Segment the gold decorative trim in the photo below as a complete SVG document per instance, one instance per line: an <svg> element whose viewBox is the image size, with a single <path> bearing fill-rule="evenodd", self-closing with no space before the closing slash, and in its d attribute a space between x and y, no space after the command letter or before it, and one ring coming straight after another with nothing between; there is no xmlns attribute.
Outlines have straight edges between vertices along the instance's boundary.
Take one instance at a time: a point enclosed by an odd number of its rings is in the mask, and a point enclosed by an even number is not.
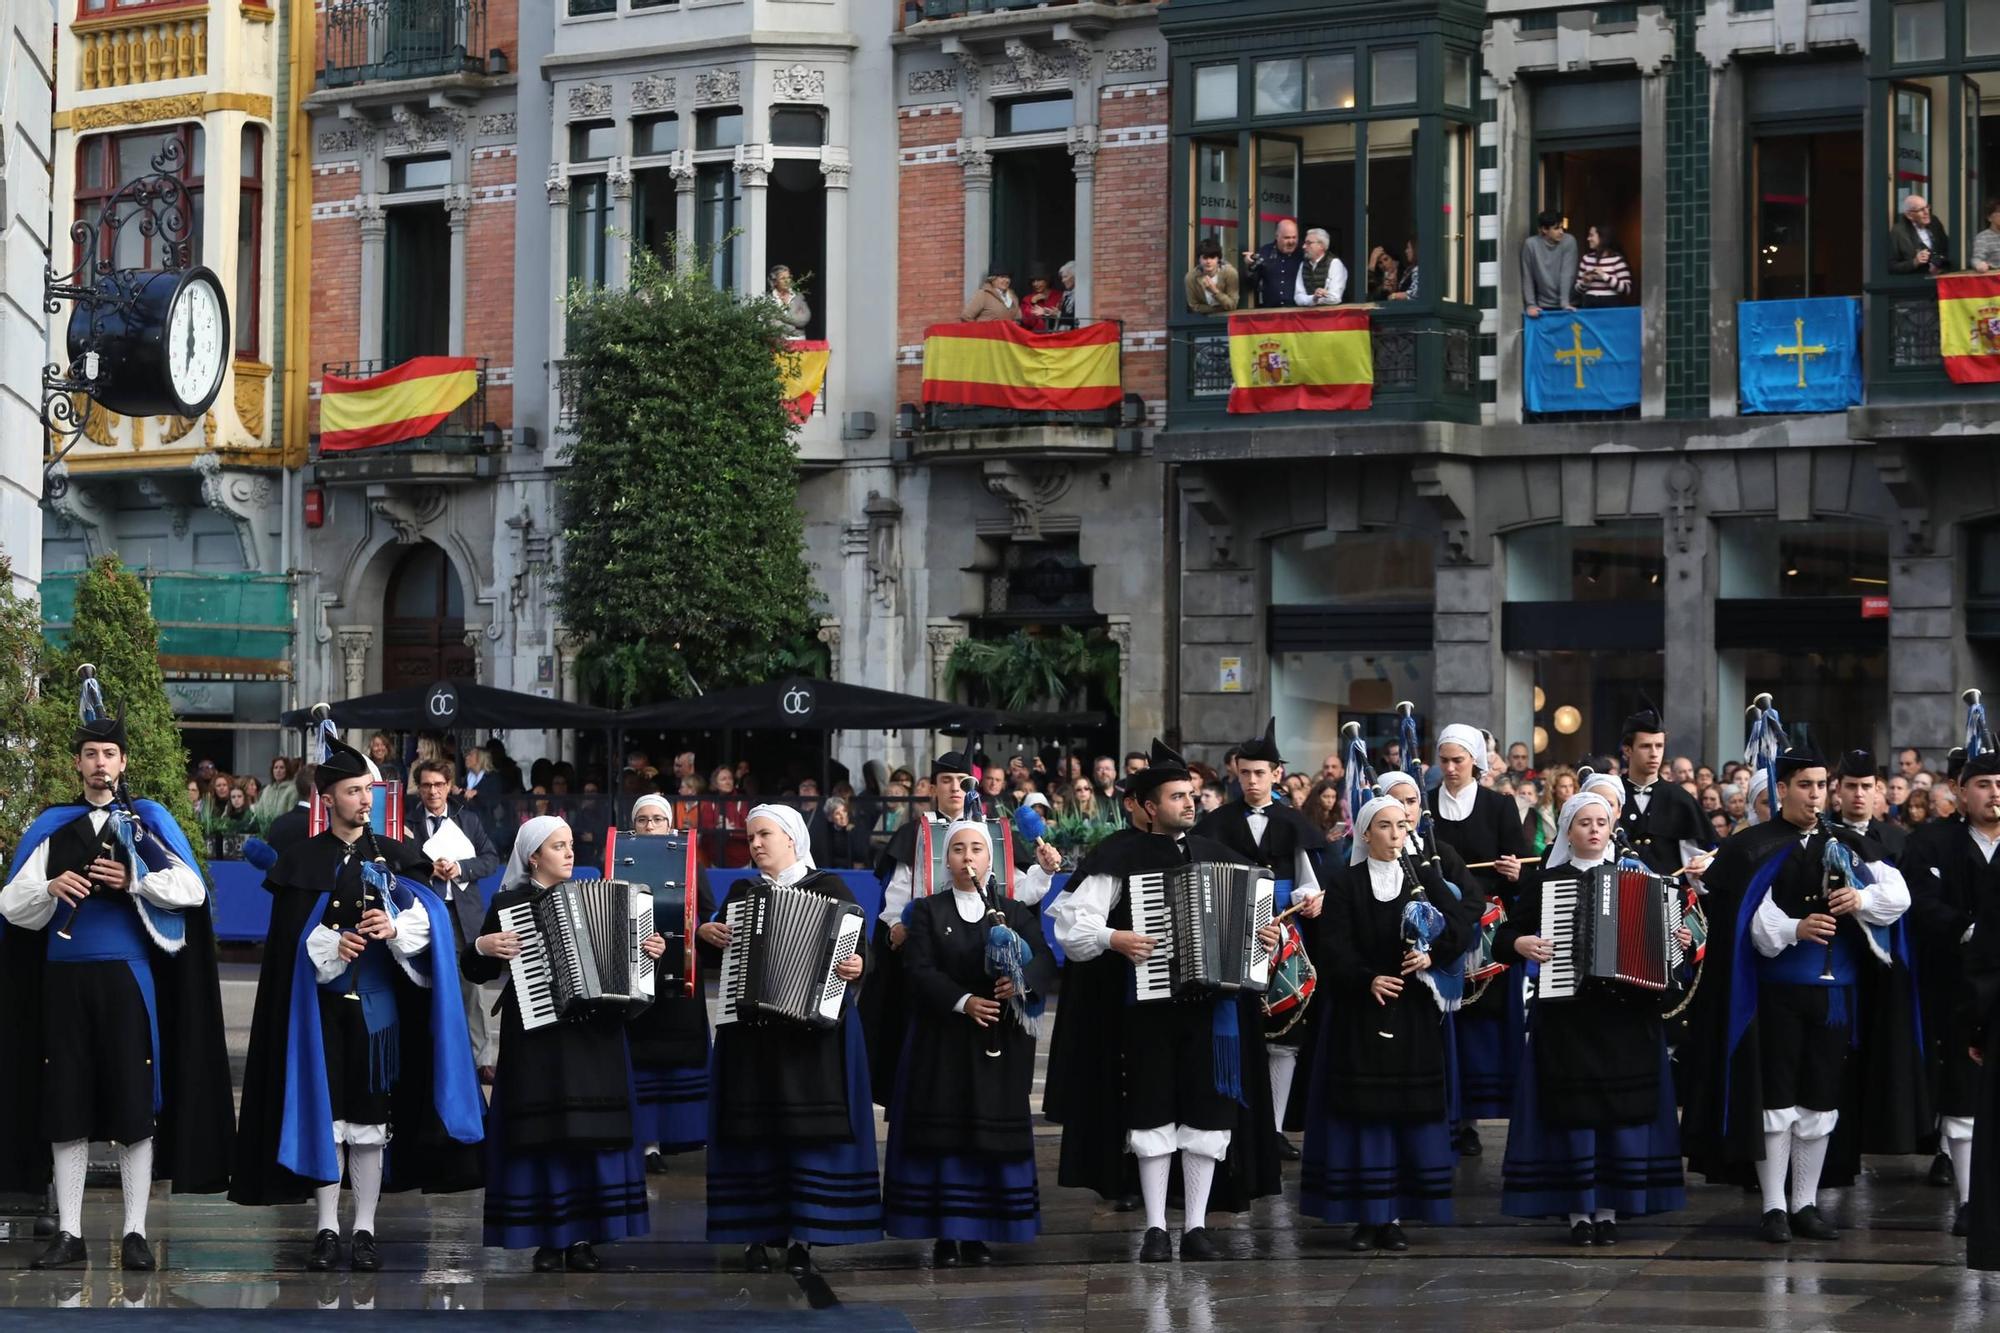
<svg viewBox="0 0 2000 1333"><path fill-rule="evenodd" d="M190 93L59 110L53 115L55 129L82 132L175 120L196 119L216 111L241 111L253 117L269 121L273 113L273 99L267 94L229 93L202 94Z"/></svg>
<svg viewBox="0 0 2000 1333"><path fill-rule="evenodd" d="M247 21L269 24L275 21L275 10L265 5L257 4L246 0L241 6L242 17Z"/></svg>
<svg viewBox="0 0 2000 1333"><path fill-rule="evenodd" d="M267 436L266 411L271 367L262 363L244 360L235 362L234 369L235 378L233 400L239 423L247 434L261 441Z"/></svg>
<svg viewBox="0 0 2000 1333"><path fill-rule="evenodd" d="M115 16L78 35L79 90L90 91L205 76L208 71L208 21L205 6L167 11L149 11Z"/></svg>
<svg viewBox="0 0 2000 1333"><path fill-rule="evenodd" d="M74 452L64 462L71 474L108 474L124 472L160 472L190 465L197 456L210 452L216 452L226 465L242 465L268 468L282 466L281 450L268 446L251 447L232 446L213 450L204 447L151 450L141 453L100 454L87 456Z"/></svg>
<svg viewBox="0 0 2000 1333"><path fill-rule="evenodd" d="M69 26L73 32L81 33L110 28L116 28L183 18L207 15L209 7L205 0L171 7L148 8L135 11L119 11L74 19Z"/></svg>

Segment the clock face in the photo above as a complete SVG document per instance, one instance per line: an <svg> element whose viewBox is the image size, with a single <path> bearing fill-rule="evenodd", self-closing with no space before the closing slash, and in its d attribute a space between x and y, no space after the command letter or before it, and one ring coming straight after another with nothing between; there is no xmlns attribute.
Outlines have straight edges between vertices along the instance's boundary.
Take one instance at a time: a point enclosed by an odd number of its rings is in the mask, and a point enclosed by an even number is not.
<svg viewBox="0 0 2000 1333"><path fill-rule="evenodd" d="M177 293L167 319L168 378L175 394L187 408L205 408L220 383L229 357L226 314L219 287L209 275L199 274L184 282Z"/></svg>

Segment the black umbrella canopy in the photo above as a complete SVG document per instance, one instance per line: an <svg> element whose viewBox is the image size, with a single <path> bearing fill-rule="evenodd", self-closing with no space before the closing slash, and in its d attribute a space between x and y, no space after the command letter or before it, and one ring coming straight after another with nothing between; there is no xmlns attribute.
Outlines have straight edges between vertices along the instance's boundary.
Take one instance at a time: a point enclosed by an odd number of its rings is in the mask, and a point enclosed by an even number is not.
<svg viewBox="0 0 2000 1333"><path fill-rule="evenodd" d="M460 730L539 729L611 730L620 724L618 714L610 710L464 681L441 681L428 686L393 689L332 703L332 720L341 729L369 729L408 732ZM288 728L305 728L312 724L311 709L301 708L284 713L279 722Z"/></svg>
<svg viewBox="0 0 2000 1333"><path fill-rule="evenodd" d="M617 722L627 730L772 730L827 731L864 730L923 730L999 734L1027 729L1017 725L1044 715L1018 714L951 701L893 692L843 682L799 679L740 687L694 698L666 702L624 711Z"/></svg>

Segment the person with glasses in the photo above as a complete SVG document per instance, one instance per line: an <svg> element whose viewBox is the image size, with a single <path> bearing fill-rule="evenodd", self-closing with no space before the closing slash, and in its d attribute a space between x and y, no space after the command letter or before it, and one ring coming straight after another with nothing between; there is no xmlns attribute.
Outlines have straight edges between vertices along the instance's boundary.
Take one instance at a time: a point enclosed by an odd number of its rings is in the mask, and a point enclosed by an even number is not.
<svg viewBox="0 0 2000 1333"><path fill-rule="evenodd" d="M478 883L500 869L502 864L480 819L452 796L454 770L447 760L427 760L419 764L414 775L420 807L405 819L404 839L419 849L438 836L446 824L457 826L473 849L472 857L457 859L446 856L431 856L431 888L450 905L462 940L475 936L485 916L485 903ZM476 1063L482 1083L490 1086L497 1061L499 1031L490 1016L501 986L496 982L481 987L461 977L461 989Z"/></svg>
<svg viewBox="0 0 2000 1333"><path fill-rule="evenodd" d="M1933 215L1926 199L1916 194L1904 198L1900 218L1892 228L1890 236L1892 253L1889 266L1891 273L1934 275L1950 271L1954 266L1950 251L1950 244L1945 228Z"/></svg>

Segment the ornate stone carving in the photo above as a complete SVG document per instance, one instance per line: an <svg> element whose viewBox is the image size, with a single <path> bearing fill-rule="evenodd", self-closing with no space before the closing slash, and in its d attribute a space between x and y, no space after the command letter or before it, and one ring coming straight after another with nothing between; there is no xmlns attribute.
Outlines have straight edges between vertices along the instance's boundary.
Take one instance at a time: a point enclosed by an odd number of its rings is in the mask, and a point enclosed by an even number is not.
<svg viewBox="0 0 2000 1333"><path fill-rule="evenodd" d="M422 539L423 530L443 516L447 507L445 487L435 485L399 485L393 488L386 485L370 485L367 498L370 509L390 524L399 543L409 546Z"/></svg>
<svg viewBox="0 0 2000 1333"><path fill-rule="evenodd" d="M607 115L611 109L611 89L607 84L585 83L572 88L569 93L568 106L573 117L586 117Z"/></svg>
<svg viewBox="0 0 2000 1333"><path fill-rule="evenodd" d="M94 486L70 475L65 462L57 461L49 467L45 484L45 502L54 513L75 526L84 540L87 552L93 557L103 551L103 535L109 530L114 518L113 508Z"/></svg>
<svg viewBox="0 0 2000 1333"><path fill-rule="evenodd" d="M1158 49L1151 47L1114 49L1105 53L1104 68L1107 73L1137 73L1154 71L1158 65Z"/></svg>
<svg viewBox="0 0 2000 1333"><path fill-rule="evenodd" d="M1038 51L1021 38L1008 38L1003 47L1010 66L1002 70L1007 81L1030 91L1046 84L1071 77L1075 68L1074 59Z"/></svg>
<svg viewBox="0 0 2000 1333"><path fill-rule="evenodd" d="M352 152L359 150L360 136L353 127L323 131L317 136L316 145L319 154L328 154Z"/></svg>
<svg viewBox="0 0 2000 1333"><path fill-rule="evenodd" d="M163 446L180 442L202 424L198 419L173 416L163 416L158 419L159 444ZM135 443L141 438L141 428L135 422L134 435Z"/></svg>
<svg viewBox="0 0 2000 1333"><path fill-rule="evenodd" d="M141 474L133 478L133 484L144 499L168 516L172 533L176 538L185 536L189 525L189 506L183 496L172 493L159 474Z"/></svg>
<svg viewBox="0 0 2000 1333"><path fill-rule="evenodd" d="M946 698L945 687L946 664L957 645L969 637L969 628L964 624L947 620L938 620L926 624L925 636L930 662L931 693L933 698Z"/></svg>
<svg viewBox="0 0 2000 1333"><path fill-rule="evenodd" d="M829 654L829 678L836 680L840 679L842 631L841 624L837 618L826 617L821 619L816 635L817 640L827 646Z"/></svg>
<svg viewBox="0 0 2000 1333"><path fill-rule="evenodd" d="M906 80L907 93L914 96L931 95L952 91L957 87L957 71L950 69L918 70L910 72Z"/></svg>
<svg viewBox="0 0 2000 1333"><path fill-rule="evenodd" d="M672 108L677 100L677 87L675 77L654 74L640 77L632 84L631 95L632 104L635 110L652 111Z"/></svg>
<svg viewBox="0 0 2000 1333"><path fill-rule="evenodd" d="M1071 483L1072 475L1068 467L1060 464L1038 471L1030 471L1015 463L1003 460L989 460L982 465L982 479L988 490L1007 504L1010 512L1012 537L1019 542L1040 540L1043 512L1066 493Z"/></svg>
<svg viewBox="0 0 2000 1333"><path fill-rule="evenodd" d="M990 186L992 174L992 157L984 148L967 146L961 148L959 157L966 188L985 188Z"/></svg>
<svg viewBox="0 0 2000 1333"><path fill-rule="evenodd" d="M569 200L569 184L567 178L559 174L553 174L544 182L549 204L555 207L566 207Z"/></svg>
<svg viewBox="0 0 2000 1333"><path fill-rule="evenodd" d="M1668 497L1668 525L1670 538L1676 551L1684 555L1690 551L1695 527L1699 515L1698 504L1701 475L1699 469L1683 458L1669 469L1665 481Z"/></svg>
<svg viewBox="0 0 2000 1333"><path fill-rule="evenodd" d="M67 112L69 130L79 133L95 130L181 119L200 119L203 115L203 96L197 92L170 96L139 99L71 109ZM268 120L270 114L270 97L261 98L263 109L260 114Z"/></svg>
<svg viewBox="0 0 2000 1333"><path fill-rule="evenodd" d="M1476 507L1471 463L1461 459L1440 459L1419 463L1412 469L1412 479L1417 495L1428 501L1439 521L1445 545L1443 562L1449 565L1484 564L1475 532Z"/></svg>
<svg viewBox="0 0 2000 1333"><path fill-rule="evenodd" d="M483 676L481 651L485 637L483 631L476 629L467 629L462 636L462 642L469 651L472 671L472 680L474 684L482 683Z"/></svg>
<svg viewBox="0 0 2000 1333"><path fill-rule="evenodd" d="M512 137L518 133L517 115L513 112L500 112L483 115L478 122L478 134L488 136Z"/></svg>
<svg viewBox="0 0 2000 1333"><path fill-rule="evenodd" d="M386 231L386 210L372 196L368 196L357 208L356 214L361 234L364 240L382 238Z"/></svg>
<svg viewBox="0 0 2000 1333"><path fill-rule="evenodd" d="M951 52L963 77L965 92L969 95L975 95L979 92L983 67L978 55L971 50L960 47Z"/></svg>
<svg viewBox="0 0 2000 1333"><path fill-rule="evenodd" d="M366 693L366 672L368 655L372 645L374 630L367 626L337 626L334 630L342 660L344 686L348 698Z"/></svg>
<svg viewBox="0 0 2000 1333"><path fill-rule="evenodd" d="M246 362L237 362L234 368L234 390L233 399L238 421L244 431L260 443L264 441L266 430L266 412L270 367L259 364Z"/></svg>
<svg viewBox="0 0 2000 1333"><path fill-rule="evenodd" d="M695 99L698 104L722 103L739 101L741 94L741 71L730 69L715 69L697 75L695 79Z"/></svg>
<svg viewBox="0 0 2000 1333"><path fill-rule="evenodd" d="M1080 178L1094 175L1094 160L1099 147L1097 127L1089 125L1072 127L1068 132L1067 149L1072 158L1074 174Z"/></svg>
<svg viewBox="0 0 2000 1333"><path fill-rule="evenodd" d="M827 189L846 190L849 183L850 165L844 150L830 147L822 150L820 169Z"/></svg>
<svg viewBox="0 0 2000 1333"><path fill-rule="evenodd" d="M762 188L768 184L770 165L766 144L744 144L738 146L735 153L734 169L740 184L745 187Z"/></svg>
<svg viewBox="0 0 2000 1333"><path fill-rule="evenodd" d="M518 512L505 520L505 525L514 532L517 546L517 566L509 581L509 601L517 623L530 623L539 618L539 608L546 597L548 581L554 567L554 535L539 528L531 509L525 503Z"/></svg>
<svg viewBox="0 0 2000 1333"><path fill-rule="evenodd" d="M203 504L232 520L247 570L260 571L276 568L276 554L269 530L270 511L277 502L277 485L268 474L223 466L219 453L207 452L197 455L191 465L199 478Z"/></svg>
<svg viewBox="0 0 2000 1333"><path fill-rule="evenodd" d="M629 198L632 191L633 177L626 159L617 156L610 161L607 171L607 180L611 196L615 198Z"/></svg>
<svg viewBox="0 0 2000 1333"><path fill-rule="evenodd" d="M468 113L450 109L427 112L400 105L392 109L390 123L384 133L387 149L402 152L416 152L441 146L446 142L461 137L469 120Z"/></svg>
<svg viewBox="0 0 2000 1333"><path fill-rule="evenodd" d="M826 92L826 78L824 69L809 68L802 63L773 70L773 97L779 100L794 101L824 101Z"/></svg>
<svg viewBox="0 0 2000 1333"><path fill-rule="evenodd" d="M469 190L462 186L454 186L448 190L443 202L448 216L448 226L455 228L463 228L468 224L472 202Z"/></svg>

